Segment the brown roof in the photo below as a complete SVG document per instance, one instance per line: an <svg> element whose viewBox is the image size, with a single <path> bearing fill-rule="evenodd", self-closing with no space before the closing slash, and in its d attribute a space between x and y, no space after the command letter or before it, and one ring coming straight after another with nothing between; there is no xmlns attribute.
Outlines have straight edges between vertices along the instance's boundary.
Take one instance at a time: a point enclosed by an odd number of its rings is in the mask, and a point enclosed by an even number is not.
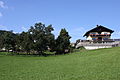
<svg viewBox="0 0 120 80"><path fill-rule="evenodd" d="M100 25L99 27L97 24L97 27L92 29L88 31L84 34L84 37L89 35L90 32L108 32L113 33L114 31L105 27Z"/></svg>

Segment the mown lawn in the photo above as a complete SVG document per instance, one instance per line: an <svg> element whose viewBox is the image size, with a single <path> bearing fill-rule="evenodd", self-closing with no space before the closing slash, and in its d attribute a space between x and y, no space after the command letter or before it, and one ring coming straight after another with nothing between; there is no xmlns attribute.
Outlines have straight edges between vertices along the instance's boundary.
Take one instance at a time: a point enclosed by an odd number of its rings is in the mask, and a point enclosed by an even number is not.
<svg viewBox="0 0 120 80"><path fill-rule="evenodd" d="M0 80L120 80L120 47L115 47L117 48L105 49L96 50L88 51L77 52L67 55L52 56L46 57L41 57L35 56L37 57L29 56L12 56L0 55Z"/></svg>

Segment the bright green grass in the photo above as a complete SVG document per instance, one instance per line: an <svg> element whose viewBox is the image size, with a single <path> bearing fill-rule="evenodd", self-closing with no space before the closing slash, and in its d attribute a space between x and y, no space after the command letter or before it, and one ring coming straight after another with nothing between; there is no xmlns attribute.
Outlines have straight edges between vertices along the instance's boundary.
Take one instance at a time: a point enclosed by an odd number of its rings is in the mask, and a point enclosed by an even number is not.
<svg viewBox="0 0 120 80"><path fill-rule="evenodd" d="M90 51L86 51L78 52L67 55L54 56L44 57L33 57L29 56L25 57L26 56L12 56L0 55L0 80L120 80L120 48L118 47L116 48L106 49L94 50Z"/></svg>

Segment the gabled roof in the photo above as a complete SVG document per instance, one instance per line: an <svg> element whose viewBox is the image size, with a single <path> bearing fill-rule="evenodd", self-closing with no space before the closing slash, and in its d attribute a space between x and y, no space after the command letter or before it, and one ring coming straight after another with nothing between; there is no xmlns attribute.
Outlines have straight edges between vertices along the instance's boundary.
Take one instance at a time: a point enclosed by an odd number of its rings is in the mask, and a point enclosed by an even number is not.
<svg viewBox="0 0 120 80"><path fill-rule="evenodd" d="M108 32L113 33L114 31L103 26L99 25L97 25L97 27L92 29L88 31L84 34L84 37L89 35L90 32Z"/></svg>

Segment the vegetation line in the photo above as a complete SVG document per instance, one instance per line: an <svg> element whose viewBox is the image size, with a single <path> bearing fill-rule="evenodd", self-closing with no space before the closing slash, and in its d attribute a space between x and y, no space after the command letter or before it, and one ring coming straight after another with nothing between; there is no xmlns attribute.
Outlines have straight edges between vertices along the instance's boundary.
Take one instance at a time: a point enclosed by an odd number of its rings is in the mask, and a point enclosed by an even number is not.
<svg viewBox="0 0 120 80"><path fill-rule="evenodd" d="M56 40L55 37L53 33L51 32L55 30L53 29L52 25L45 26L45 24L40 23L36 23L35 25L30 27L30 29L26 32L23 31L22 33L13 33L13 31L10 31L0 30L0 51L14 52L12 53L16 54L20 54L23 53L29 55L48 55L44 53L47 52L49 53L52 52L55 54L64 54L69 53L71 49L70 44L70 38L72 38L68 35L70 34L65 30L67 29L61 29L59 36L58 36ZM51 53L50 55L52 55Z"/></svg>

